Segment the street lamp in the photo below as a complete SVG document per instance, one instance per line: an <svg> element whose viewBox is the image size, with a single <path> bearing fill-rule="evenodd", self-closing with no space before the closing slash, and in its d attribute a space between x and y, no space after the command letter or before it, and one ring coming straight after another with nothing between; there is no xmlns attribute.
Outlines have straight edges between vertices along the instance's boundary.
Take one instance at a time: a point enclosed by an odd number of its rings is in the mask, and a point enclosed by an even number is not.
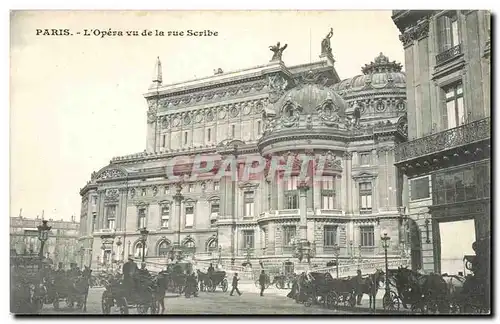
<svg viewBox="0 0 500 324"><path fill-rule="evenodd" d="M117 258L118 260L116 261L121 261L120 253L123 257L123 251L120 251L120 248L122 244L121 239L121 237L118 237L116 242L117 248L117 252L118 256Z"/></svg>
<svg viewBox="0 0 500 324"><path fill-rule="evenodd" d="M250 247L247 247L246 252L246 262L244 266L247 266L251 264L250 260L251 258L251 252L252 252Z"/></svg>
<svg viewBox="0 0 500 324"><path fill-rule="evenodd" d="M358 270L360 270L361 258L362 254L361 256L361 249L362 245L360 243L358 246L359 255L358 253Z"/></svg>
<svg viewBox="0 0 500 324"><path fill-rule="evenodd" d="M48 220L43 220L41 225L37 226L38 232L38 239L39 239L41 243L40 245L40 249L39 253L40 261L39 267L41 267L41 263L43 259L43 250L45 243L48 239L49 235L49 231L51 230L51 226L47 225Z"/></svg>
<svg viewBox="0 0 500 324"><path fill-rule="evenodd" d="M336 258L336 278L339 278L339 258L340 248L337 243L336 245L335 243L333 250L334 250L334 254Z"/></svg>
<svg viewBox="0 0 500 324"><path fill-rule="evenodd" d="M84 256L85 250L82 244L80 247L79 253L80 251L80 268L83 268Z"/></svg>
<svg viewBox="0 0 500 324"><path fill-rule="evenodd" d="M383 304L386 305L390 302L390 292L388 276L388 260L387 249L388 251L390 237L388 235L386 229L385 231L384 229L382 237L381 235L382 245L384 249L385 265L385 293L384 297Z"/></svg>
<svg viewBox="0 0 500 324"><path fill-rule="evenodd" d="M145 262L145 251L146 243L149 232L146 228L147 227L145 227L140 230L140 231L142 247L142 262Z"/></svg>
<svg viewBox="0 0 500 324"><path fill-rule="evenodd" d="M399 206L398 209L399 214L401 218L402 236L401 242L402 246L401 257L404 258L407 256L406 249L408 242L406 242L407 240L407 236L408 218L405 211L406 211L406 207L404 206Z"/></svg>

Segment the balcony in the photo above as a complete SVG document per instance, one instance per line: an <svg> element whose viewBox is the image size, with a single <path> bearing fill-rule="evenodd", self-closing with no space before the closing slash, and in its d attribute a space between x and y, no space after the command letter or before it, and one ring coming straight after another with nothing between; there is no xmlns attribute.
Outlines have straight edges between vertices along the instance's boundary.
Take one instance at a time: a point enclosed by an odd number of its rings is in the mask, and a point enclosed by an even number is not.
<svg viewBox="0 0 500 324"><path fill-rule="evenodd" d="M436 55L436 64L439 65L449 61L461 55L462 51L461 44L459 44L447 50Z"/></svg>
<svg viewBox="0 0 500 324"><path fill-rule="evenodd" d="M467 145L487 140L491 138L491 118L488 117L483 119L471 122L451 129L403 143L397 146L395 150L395 160L397 164L436 154L441 152L448 151Z"/></svg>

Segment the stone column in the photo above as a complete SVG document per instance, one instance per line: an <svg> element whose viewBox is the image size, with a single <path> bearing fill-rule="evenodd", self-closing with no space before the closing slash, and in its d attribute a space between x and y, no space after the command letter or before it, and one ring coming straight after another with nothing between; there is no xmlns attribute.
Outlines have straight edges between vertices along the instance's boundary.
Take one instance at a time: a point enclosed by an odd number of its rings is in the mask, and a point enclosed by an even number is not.
<svg viewBox="0 0 500 324"><path fill-rule="evenodd" d="M344 174L346 182L346 214L348 215L352 215L353 213L353 207L352 202L353 198L352 191L352 153L350 152L345 152L344 154L345 168L345 174Z"/></svg>
<svg viewBox="0 0 500 324"><path fill-rule="evenodd" d="M181 219L182 215L181 206L181 202L183 201L184 197L181 193L182 189L182 185L178 182L176 189L176 193L173 197L173 198L175 202L177 221L177 227L175 231L176 237L174 242L174 246L180 246L181 240L180 241L181 225Z"/></svg>
<svg viewBox="0 0 500 324"><path fill-rule="evenodd" d="M285 186L284 181L282 176L284 172L282 171L278 171L275 177L276 187L277 189L275 193L276 193L277 203L277 210L283 210L285 205L284 202L284 196Z"/></svg>
<svg viewBox="0 0 500 324"><path fill-rule="evenodd" d="M304 182L302 182L297 185L299 192L299 200L300 222L300 239L304 241L308 240L307 239L307 192L309 188L308 184Z"/></svg>
<svg viewBox="0 0 500 324"><path fill-rule="evenodd" d="M336 209L340 210L342 209L341 200L342 195L341 190L341 184L342 178L340 175L336 175L334 176L335 182L334 181L335 189L335 204L334 204Z"/></svg>

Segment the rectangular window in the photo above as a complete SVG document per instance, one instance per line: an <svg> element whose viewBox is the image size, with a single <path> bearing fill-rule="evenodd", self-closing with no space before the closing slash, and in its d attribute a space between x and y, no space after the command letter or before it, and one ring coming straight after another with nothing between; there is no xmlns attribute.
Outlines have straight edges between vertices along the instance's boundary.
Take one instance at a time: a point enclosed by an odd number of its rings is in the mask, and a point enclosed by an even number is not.
<svg viewBox="0 0 500 324"><path fill-rule="evenodd" d="M359 164L362 165L370 165L370 153L366 152L362 152L364 153L359 153Z"/></svg>
<svg viewBox="0 0 500 324"><path fill-rule="evenodd" d="M261 121L257 121L257 130L258 132L256 133L260 135L262 131L261 126Z"/></svg>
<svg viewBox="0 0 500 324"><path fill-rule="evenodd" d="M170 206L168 205L164 205L161 209L161 227L164 228L168 228L169 223L170 211Z"/></svg>
<svg viewBox="0 0 500 324"><path fill-rule="evenodd" d="M322 202L322 209L330 210L335 209L335 199L336 195L335 188L335 177L333 176L323 176L321 186L322 186L321 190Z"/></svg>
<svg viewBox="0 0 500 324"><path fill-rule="evenodd" d="M141 191L141 196L146 196L147 192L145 188L144 187Z"/></svg>
<svg viewBox="0 0 500 324"><path fill-rule="evenodd" d="M337 235L337 226L329 225L325 225L324 228L324 246L327 247L332 247L336 245L337 243L336 237Z"/></svg>
<svg viewBox="0 0 500 324"><path fill-rule="evenodd" d="M97 204L97 196L92 196L92 206L96 206Z"/></svg>
<svg viewBox="0 0 500 324"><path fill-rule="evenodd" d="M490 194L490 185L491 181L490 176L490 167L488 163L478 163L473 165L449 171L438 173L433 176L433 187L432 192L434 205L438 205L465 202L476 199L489 198Z"/></svg>
<svg viewBox="0 0 500 324"><path fill-rule="evenodd" d="M244 217L253 217L254 215L254 192L252 191L247 191L245 192L244 193Z"/></svg>
<svg viewBox="0 0 500 324"><path fill-rule="evenodd" d="M193 227L194 221L194 207L192 206L187 206L185 209L185 226L186 228L190 228Z"/></svg>
<svg viewBox="0 0 500 324"><path fill-rule="evenodd" d="M254 249L254 231L252 230L244 230L243 233L243 245L245 249Z"/></svg>
<svg viewBox="0 0 500 324"><path fill-rule="evenodd" d="M214 191L219 191L220 190L219 183L220 182L214 182Z"/></svg>
<svg viewBox="0 0 500 324"><path fill-rule="evenodd" d="M411 180L411 200L415 200L428 198L430 195L429 181L428 177L423 177L425 178L415 179Z"/></svg>
<svg viewBox="0 0 500 324"><path fill-rule="evenodd" d="M235 125L232 125L231 128L231 135L234 139L235 135Z"/></svg>
<svg viewBox="0 0 500 324"><path fill-rule="evenodd" d="M290 225L286 226L283 226L283 246L287 247L291 247L296 234L296 226Z"/></svg>
<svg viewBox="0 0 500 324"><path fill-rule="evenodd" d="M209 127L207 130L207 141L210 142L211 142L211 130Z"/></svg>
<svg viewBox="0 0 500 324"><path fill-rule="evenodd" d="M287 184L287 190L297 190L298 178L298 176L292 176L288 179Z"/></svg>
<svg viewBox="0 0 500 324"><path fill-rule="evenodd" d="M164 194L168 194L169 192L169 185L165 185L164 190Z"/></svg>
<svg viewBox="0 0 500 324"><path fill-rule="evenodd" d="M107 229L113 230L114 228L115 230L116 211L116 205L110 205L106 207L106 216L107 224L106 222Z"/></svg>
<svg viewBox="0 0 500 324"><path fill-rule="evenodd" d="M138 228L142 228L146 227L146 209L144 208L140 208L138 212Z"/></svg>
<svg viewBox="0 0 500 324"><path fill-rule="evenodd" d="M298 209L299 207L299 199L298 194L296 190L291 190L293 191L285 191L285 209Z"/></svg>
<svg viewBox="0 0 500 324"><path fill-rule="evenodd" d="M437 18L438 32L438 37L439 53L444 52L460 44L458 20L455 12L451 12L441 16Z"/></svg>
<svg viewBox="0 0 500 324"><path fill-rule="evenodd" d="M193 184L189 184L188 187L188 192L190 193L194 192L194 185Z"/></svg>
<svg viewBox="0 0 500 324"><path fill-rule="evenodd" d="M184 135L184 144L185 146L188 142L188 132L185 132Z"/></svg>
<svg viewBox="0 0 500 324"><path fill-rule="evenodd" d="M462 83L460 82L448 87L443 89L444 90L445 98L446 105L444 111L445 116L443 116L442 121L444 125L443 129L450 129L462 125L465 121L465 116L463 96L463 92Z"/></svg>
<svg viewBox="0 0 500 324"><path fill-rule="evenodd" d="M218 214L220 209L219 201L214 201L211 205L211 214Z"/></svg>
<svg viewBox="0 0 500 324"><path fill-rule="evenodd" d="M375 246L374 235L374 226L362 226L363 227L360 227L361 247L373 247Z"/></svg>
<svg viewBox="0 0 500 324"><path fill-rule="evenodd" d="M165 147L166 145L166 135L162 135L162 147Z"/></svg>
<svg viewBox="0 0 500 324"><path fill-rule="evenodd" d="M359 193L360 203L359 207L360 209L360 213L371 213L372 211L372 183L370 182L362 182L360 183L359 184Z"/></svg>

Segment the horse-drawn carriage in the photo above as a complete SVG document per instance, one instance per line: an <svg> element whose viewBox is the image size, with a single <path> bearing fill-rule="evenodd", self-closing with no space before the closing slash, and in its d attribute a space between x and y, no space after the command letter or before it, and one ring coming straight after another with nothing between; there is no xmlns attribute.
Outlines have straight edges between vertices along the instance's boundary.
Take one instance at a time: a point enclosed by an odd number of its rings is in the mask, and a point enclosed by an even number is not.
<svg viewBox="0 0 500 324"><path fill-rule="evenodd" d="M55 273L45 279L44 285L46 289L46 295L43 301L46 304L52 304L55 310L59 309L61 300L65 302L67 307L72 308L76 306L79 309L85 309L86 300L90 283L91 270L87 268L80 274L65 274L59 275Z"/></svg>
<svg viewBox="0 0 500 324"><path fill-rule="evenodd" d="M159 300L157 292L157 284L152 277L148 278L141 277L143 278L134 277L134 282L127 285L118 277L113 277L108 281L104 281L105 290L102 295L101 302L102 310L103 314L110 314L112 307L114 306L118 307L121 314L129 314L129 308L136 308L139 314L147 314L150 309L151 314L156 314L159 310Z"/></svg>
<svg viewBox="0 0 500 324"><path fill-rule="evenodd" d="M210 273L204 273L197 269L198 281L200 285L200 290L203 291L215 292L218 286L221 288L223 292L227 292L228 288L228 284L227 275L225 271L214 271Z"/></svg>
<svg viewBox="0 0 500 324"><path fill-rule="evenodd" d="M322 304L328 308L341 304L353 307L356 303L356 290L357 286L355 278L341 279L334 279L329 272L325 273L312 272L308 274L302 274L298 279L300 285L298 300L303 302L306 307L309 307L313 304Z"/></svg>

